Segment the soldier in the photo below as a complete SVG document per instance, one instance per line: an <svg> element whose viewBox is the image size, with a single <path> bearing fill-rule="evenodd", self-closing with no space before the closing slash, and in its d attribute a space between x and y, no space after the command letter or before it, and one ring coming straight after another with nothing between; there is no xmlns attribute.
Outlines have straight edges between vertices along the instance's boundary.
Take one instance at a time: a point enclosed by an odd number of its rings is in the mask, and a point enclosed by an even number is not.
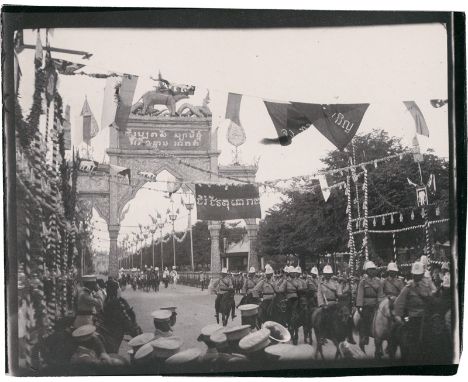
<svg viewBox="0 0 468 382"><path fill-rule="evenodd" d="M259 321L264 323L267 319L268 315L268 311L271 303L276 293L280 292L279 287L273 282L272 276L274 272L272 267L267 264L265 268L265 278L258 282L254 288L255 292L262 300L259 307Z"/></svg>
<svg viewBox="0 0 468 382"><path fill-rule="evenodd" d="M367 277L362 278L358 286L356 301L356 306L361 317L359 324L360 347L364 352L364 346L369 343L370 328L375 311L377 309L379 302L384 298L382 283L377 277L377 269L375 265L372 261L367 261L364 265L364 269Z"/></svg>
<svg viewBox="0 0 468 382"><path fill-rule="evenodd" d="M424 352L425 348L425 337L422 328L423 323L426 312L432 299L432 290L427 284L423 282L424 276L424 265L420 262L415 262L412 266L411 270L412 278L404 288L394 302L394 308L395 320L401 325L404 317L408 317L408 321L404 325L404 330L407 335L408 345L410 348L406 357L411 358L419 359Z"/></svg>
<svg viewBox="0 0 468 382"><path fill-rule="evenodd" d="M432 295L433 295L437 292L437 288L434 283L430 272L428 268L429 262L428 258L426 255L422 255L424 256L421 256L420 261L423 265L424 269L424 276L422 281L424 284L430 288Z"/></svg>
<svg viewBox="0 0 468 382"><path fill-rule="evenodd" d="M393 301L399 294L404 287L404 282L397 277L399 270L396 263L390 262L387 267L387 271L388 275L383 282L383 294Z"/></svg>
<svg viewBox="0 0 468 382"><path fill-rule="evenodd" d="M327 264L322 270L323 278L318 284L317 299L318 305L323 308L337 303L338 299L342 294L342 290L341 286L337 281L332 278L333 274L333 270L331 266Z"/></svg>
<svg viewBox="0 0 468 382"><path fill-rule="evenodd" d="M215 316L217 320L218 324L219 322L219 313L220 303L222 298L224 294L229 292L233 290L233 288L232 279L229 277L227 268L222 268L221 272L222 276L220 280L218 282L216 286L216 292L217 296L215 302ZM233 315L233 319L237 316Z"/></svg>
<svg viewBox="0 0 468 382"><path fill-rule="evenodd" d="M96 311L102 310L102 304L100 300L95 297L94 292L96 288L96 276L92 275L86 275L82 277L82 283L83 287L78 292L76 317L74 323L74 327L77 328L84 325L93 325L94 315L98 312Z"/></svg>
<svg viewBox="0 0 468 382"><path fill-rule="evenodd" d="M256 285L258 281L258 280L255 276L255 269L254 267L250 267L249 271L248 276L245 280L242 289L242 294L243 292L245 298L241 300L241 302L239 305L243 303L258 303L258 297L254 294L253 290Z"/></svg>
<svg viewBox="0 0 468 382"><path fill-rule="evenodd" d="M72 333L72 337L76 340L78 345L76 350L72 357L70 362L75 365L92 364L90 365L110 364L111 360L105 349L103 343L95 333L96 329L93 325L83 325L78 328Z"/></svg>
<svg viewBox="0 0 468 382"><path fill-rule="evenodd" d="M154 336L154 340L163 337L169 337L173 335L173 331L171 329L170 320L172 314L170 310L157 310L152 312L153 322L155 329Z"/></svg>
<svg viewBox="0 0 468 382"><path fill-rule="evenodd" d="M178 278L178 274L176 270L176 266L173 266L172 269L171 273L170 271L170 276L172 280L172 287L175 288L177 284Z"/></svg>
<svg viewBox="0 0 468 382"><path fill-rule="evenodd" d="M311 309L317 306L317 302L318 280L318 270L316 266L312 267L310 276L306 279L307 292L307 296L309 309Z"/></svg>
<svg viewBox="0 0 468 382"><path fill-rule="evenodd" d="M159 268L157 267L155 267L154 274L154 286L155 292L159 292L160 280Z"/></svg>

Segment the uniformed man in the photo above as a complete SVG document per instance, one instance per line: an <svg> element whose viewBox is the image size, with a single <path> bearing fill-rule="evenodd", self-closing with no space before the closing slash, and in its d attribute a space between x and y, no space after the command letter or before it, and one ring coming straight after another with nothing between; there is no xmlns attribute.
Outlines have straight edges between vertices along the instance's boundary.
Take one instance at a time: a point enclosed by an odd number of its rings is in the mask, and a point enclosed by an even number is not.
<svg viewBox="0 0 468 382"><path fill-rule="evenodd" d="M272 267L267 264L265 268L265 278L259 281L254 288L255 293L262 299L259 308L259 321L263 322L267 321L268 313L271 303L276 293L280 292L280 290L274 282L272 278L274 271Z"/></svg>
<svg viewBox="0 0 468 382"><path fill-rule="evenodd" d="M390 262L387 267L387 276L383 282L383 294L393 301L400 293L404 286L404 282L397 277L399 270L396 263Z"/></svg>
<svg viewBox="0 0 468 382"><path fill-rule="evenodd" d="M95 297L94 292L96 288L96 276L92 275L86 275L82 277L82 287L78 292L76 317L74 323L74 327L77 328L84 325L93 325L94 317L98 310L102 310L102 305L100 300Z"/></svg>
<svg viewBox="0 0 468 382"><path fill-rule="evenodd" d="M360 345L361 349L364 350L364 346L368 345L372 320L379 303L384 297L382 283L377 276L377 269L375 264L371 261L367 261L364 265L364 271L366 272L366 276L362 278L358 286L356 301L356 306L361 317L359 324L359 329Z"/></svg>
<svg viewBox="0 0 468 382"><path fill-rule="evenodd" d="M233 288L232 279L229 277L227 268L222 268L221 274L221 278L218 282L216 286L216 292L217 296L215 302L215 316L217 320L218 324L219 322L219 313L220 303L223 296L225 294L233 291ZM233 318L236 317L234 314Z"/></svg>
<svg viewBox="0 0 468 382"><path fill-rule="evenodd" d="M170 271L170 275L172 282L172 288L175 288L177 284L178 278L178 274L176 270L176 266L173 266L172 269L171 273Z"/></svg>
<svg viewBox="0 0 468 382"><path fill-rule="evenodd" d="M89 364L93 365L106 364L111 364L111 359L107 353L101 340L95 334L96 328L92 325L83 325L73 331L72 336L77 343L77 348L71 359L71 363L77 365Z"/></svg>
<svg viewBox="0 0 468 382"><path fill-rule="evenodd" d="M394 308L395 320L401 324L404 317L408 317L408 321L404 324L404 329L408 336L408 345L412 347L406 356L402 354L405 358L417 360L421 357L424 352L425 344L422 327L424 318L427 310L432 299L432 292L430 287L423 282L425 272L423 263L419 262L415 262L412 266L411 270L412 278L404 288L394 302Z"/></svg>
<svg viewBox="0 0 468 382"><path fill-rule="evenodd" d="M313 309L313 308L317 307L317 294L319 281L318 280L318 271L317 267L313 266L311 270L310 276L307 277L306 281L306 285L307 289L306 290L309 309Z"/></svg>
<svg viewBox="0 0 468 382"><path fill-rule="evenodd" d="M298 318L298 283L296 279L295 274L296 269L294 266L290 266L285 269L285 290L287 302L287 315L288 329L293 337L293 329L295 325L295 322ZM297 338L293 338L293 343L297 345Z"/></svg>
<svg viewBox="0 0 468 382"><path fill-rule="evenodd" d="M331 266L327 264L324 267L322 271L323 278L320 281L318 285L317 298L318 305L323 308L325 308L329 305L337 304L339 298L342 294L342 290L341 286L337 281L333 279L334 272Z"/></svg>
<svg viewBox="0 0 468 382"><path fill-rule="evenodd" d="M258 298L253 291L258 281L258 280L255 276L255 269L254 267L250 267L248 275L244 282L244 283L242 287L242 292L244 296L249 303L258 303Z"/></svg>
<svg viewBox="0 0 468 382"><path fill-rule="evenodd" d="M429 263L428 257L426 255L422 255L420 259L420 261L423 265L424 269L424 276L422 281L426 286L430 288L432 295L433 295L437 292L437 288L434 283L429 269L428 267Z"/></svg>
<svg viewBox="0 0 468 382"><path fill-rule="evenodd" d="M170 310L157 310L152 312L153 322L155 329L154 335L154 339L165 337L169 337L173 335L173 331L171 329L170 320L172 314Z"/></svg>

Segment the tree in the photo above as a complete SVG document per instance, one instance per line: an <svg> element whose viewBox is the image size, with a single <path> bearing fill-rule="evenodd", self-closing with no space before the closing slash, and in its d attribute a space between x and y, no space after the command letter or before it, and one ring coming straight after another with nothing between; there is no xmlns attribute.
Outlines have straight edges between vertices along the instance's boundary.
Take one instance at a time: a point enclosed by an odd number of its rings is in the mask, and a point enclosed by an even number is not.
<svg viewBox="0 0 468 382"><path fill-rule="evenodd" d="M337 251L344 252L348 250L347 215L346 211L347 199L344 190L333 188L327 202L324 201L317 180L308 183L309 191L301 193L296 190L288 191L283 201L267 212L267 216L261 221L258 237L258 251L271 263L284 263L285 255L292 254L297 255L300 265L304 267L306 260L317 264L321 255ZM373 227L373 220L369 219L369 229L395 229L424 224L424 219L421 215L421 208L416 207L416 189L409 184L407 178L417 184L421 183L418 165L410 154L404 154L400 159L396 158L367 167L368 173L368 214L372 215L398 211L402 211L402 223L399 214L395 214L392 223L390 216L386 217L384 227L382 217ZM375 130L368 134L355 137L352 143L344 153L336 150L329 153L322 161L326 167L322 170L338 169L348 166L351 158L355 158L357 164L409 151L401 143L400 139L388 136L387 132ZM429 220L440 219L448 217L449 184L448 161L431 153L425 156L421 166L422 181L426 184L431 174L435 174L437 189L429 194ZM392 234L371 234L369 238L369 248L371 258L388 261L393 252ZM425 244L424 230L420 229L396 234L398 247L411 247L415 254L420 255ZM357 179L355 183L351 182L352 208L353 217L362 216L363 190L363 170L359 166L356 170ZM433 240L442 242L448 240L448 224L431 226ZM338 182L346 181L347 173L327 175L328 184L332 185ZM355 236L357 250L362 247L362 233Z"/></svg>

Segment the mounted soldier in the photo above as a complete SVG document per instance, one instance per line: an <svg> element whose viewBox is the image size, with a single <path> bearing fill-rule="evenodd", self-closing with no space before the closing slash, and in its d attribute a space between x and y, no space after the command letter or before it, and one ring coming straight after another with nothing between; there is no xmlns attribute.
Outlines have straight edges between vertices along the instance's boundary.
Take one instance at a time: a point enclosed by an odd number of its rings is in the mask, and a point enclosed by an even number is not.
<svg viewBox="0 0 468 382"><path fill-rule="evenodd" d="M377 276L377 269L375 264L371 261L367 261L364 265L364 270L366 273L359 283L356 298L356 306L361 317L359 324L359 346L364 352L366 344L368 346L372 320L379 303L384 297L381 280Z"/></svg>
<svg viewBox="0 0 468 382"><path fill-rule="evenodd" d="M258 296L254 290L255 287L259 280L255 275L255 268L250 266L249 272L247 277L244 281L242 288L243 297L239 303L238 306L251 303L254 304L258 304L259 300Z"/></svg>
<svg viewBox="0 0 468 382"><path fill-rule="evenodd" d="M405 285L403 281L397 277L399 270L397 264L393 262L390 262L387 267L387 276L383 282L383 294L387 297L392 301L394 301L396 297L400 294Z"/></svg>
<svg viewBox="0 0 468 382"><path fill-rule="evenodd" d="M225 299L225 294L232 293L233 291L233 286L231 277L228 274L227 268L222 268L221 272L222 276L215 287L216 293L217 294L215 302L215 316L218 324L219 322L219 315L221 306L221 302L224 297ZM226 312L221 312L224 313Z"/></svg>
<svg viewBox="0 0 468 382"><path fill-rule="evenodd" d="M272 302L275 296L275 294L281 291L278 287L274 282L272 278L274 271L272 267L267 264L265 268L265 279L260 280L254 288L254 292L262 299L259 308L259 313L258 315L260 324L267 321Z"/></svg>

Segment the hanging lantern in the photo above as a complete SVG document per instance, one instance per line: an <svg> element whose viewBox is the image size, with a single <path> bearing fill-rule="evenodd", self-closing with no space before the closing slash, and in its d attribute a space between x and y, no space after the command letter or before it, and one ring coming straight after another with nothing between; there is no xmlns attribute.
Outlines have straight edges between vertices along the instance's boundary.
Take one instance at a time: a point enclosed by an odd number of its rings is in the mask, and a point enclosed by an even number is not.
<svg viewBox="0 0 468 382"><path fill-rule="evenodd" d="M359 229L359 220L357 220L355 225L356 229Z"/></svg>
<svg viewBox="0 0 468 382"><path fill-rule="evenodd" d="M424 218L425 216L425 210L423 207L421 210L421 217Z"/></svg>
<svg viewBox="0 0 468 382"><path fill-rule="evenodd" d="M414 220L415 217L414 212L412 209L411 216L411 220Z"/></svg>
<svg viewBox="0 0 468 382"><path fill-rule="evenodd" d="M385 223L385 216L383 216L382 219L382 224L384 227Z"/></svg>
<svg viewBox="0 0 468 382"><path fill-rule="evenodd" d="M400 222L403 222L403 216L400 212L400 217L399 218Z"/></svg>
<svg viewBox="0 0 468 382"><path fill-rule="evenodd" d="M376 224L376 218L374 218L373 221L373 225L375 228Z"/></svg>
<svg viewBox="0 0 468 382"><path fill-rule="evenodd" d="M394 224L394 218L392 213L390 223L393 224Z"/></svg>
<svg viewBox="0 0 468 382"><path fill-rule="evenodd" d="M400 154L399 157L400 160L404 159L403 158L403 154Z"/></svg>
<svg viewBox="0 0 468 382"><path fill-rule="evenodd" d="M437 206L435 212L436 216L439 216L440 214L440 210L439 206Z"/></svg>
<svg viewBox="0 0 468 382"><path fill-rule="evenodd" d="M374 161L374 167L377 168L378 167L377 162L378 161Z"/></svg>

